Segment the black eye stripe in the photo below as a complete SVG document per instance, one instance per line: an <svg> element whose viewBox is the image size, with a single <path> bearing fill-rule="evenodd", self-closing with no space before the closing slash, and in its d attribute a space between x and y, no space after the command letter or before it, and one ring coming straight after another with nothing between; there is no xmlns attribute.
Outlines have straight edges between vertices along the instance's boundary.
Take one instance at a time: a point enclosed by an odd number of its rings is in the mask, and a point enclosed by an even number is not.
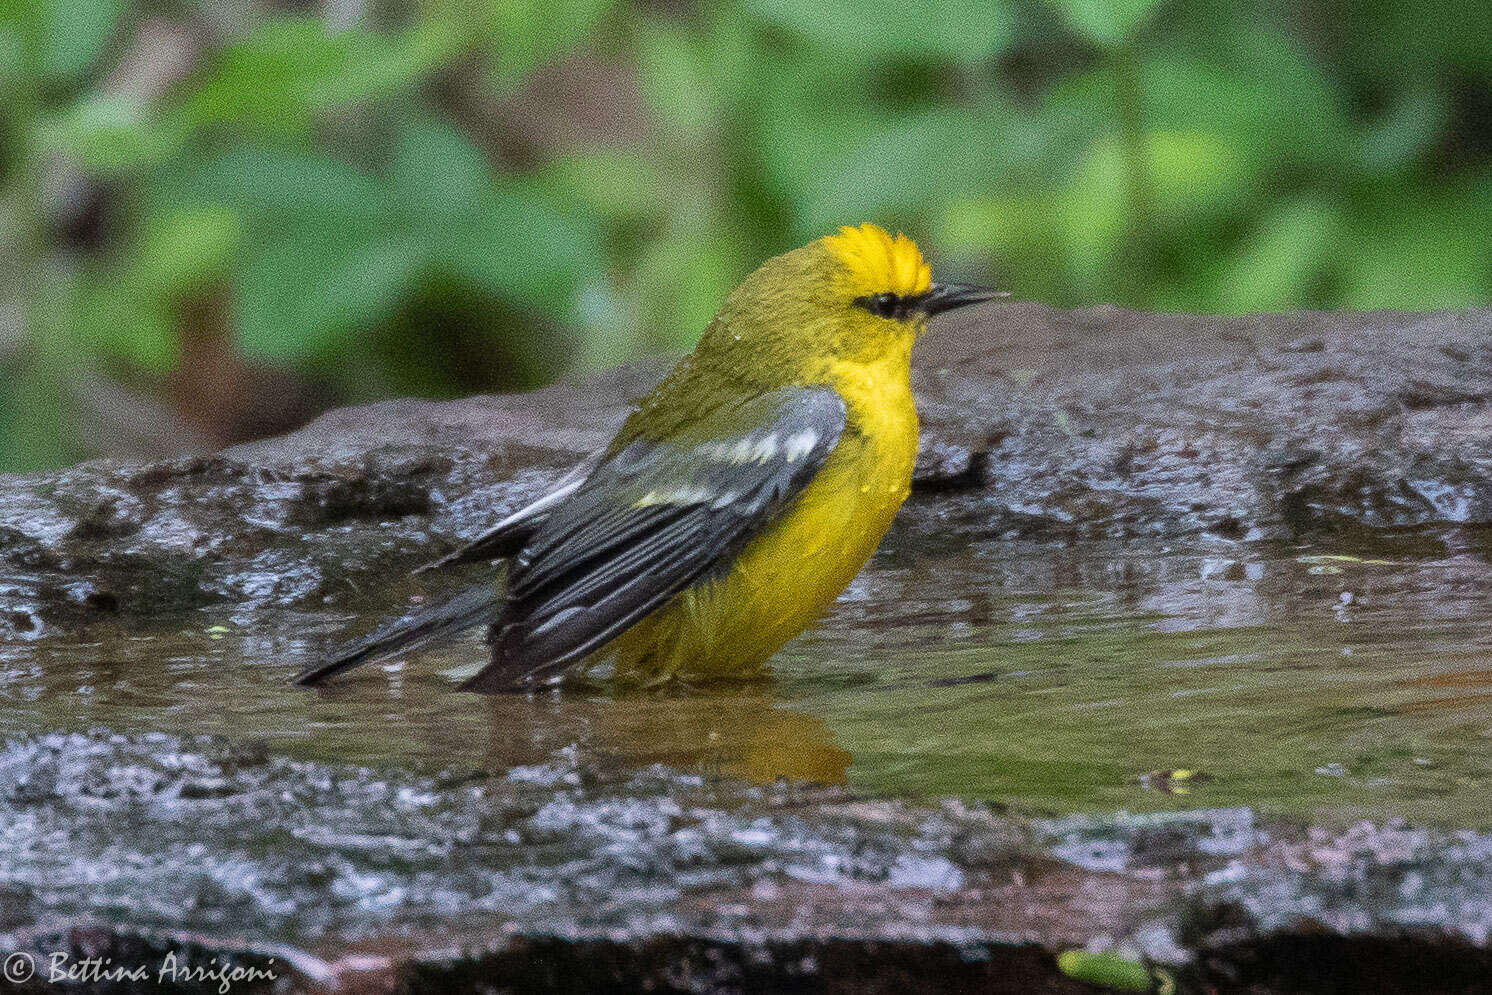
<svg viewBox="0 0 1492 995"><path fill-rule="evenodd" d="M889 292L857 298L855 304L880 317L896 320L903 320L917 310L925 295L901 296Z"/></svg>

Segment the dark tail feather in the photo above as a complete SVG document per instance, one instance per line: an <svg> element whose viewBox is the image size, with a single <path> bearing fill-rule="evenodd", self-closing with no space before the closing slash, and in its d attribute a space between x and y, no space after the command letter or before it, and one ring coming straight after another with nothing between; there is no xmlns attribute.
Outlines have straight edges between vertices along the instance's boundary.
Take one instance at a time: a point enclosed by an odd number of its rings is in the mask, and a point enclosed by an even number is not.
<svg viewBox="0 0 1492 995"><path fill-rule="evenodd" d="M490 580L466 589L439 605L376 630L364 639L337 650L331 658L307 668L295 676L294 683L305 686L314 686L340 673L366 663L380 661L400 653L455 638L468 629L495 621L498 611L497 585Z"/></svg>

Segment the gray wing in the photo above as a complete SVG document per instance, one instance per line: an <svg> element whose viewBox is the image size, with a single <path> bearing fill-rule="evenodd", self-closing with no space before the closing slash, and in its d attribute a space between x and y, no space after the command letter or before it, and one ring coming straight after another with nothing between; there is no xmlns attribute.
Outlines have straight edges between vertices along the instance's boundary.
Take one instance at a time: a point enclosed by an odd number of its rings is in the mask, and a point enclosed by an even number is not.
<svg viewBox="0 0 1492 995"><path fill-rule="evenodd" d="M554 674L602 646L693 583L728 568L743 545L788 508L822 466L840 439L847 418L843 400L830 388L785 388L718 407L705 421L670 439L634 441L597 468L544 522L512 563L505 607L490 632L494 661L463 686L485 692L520 689Z"/></svg>

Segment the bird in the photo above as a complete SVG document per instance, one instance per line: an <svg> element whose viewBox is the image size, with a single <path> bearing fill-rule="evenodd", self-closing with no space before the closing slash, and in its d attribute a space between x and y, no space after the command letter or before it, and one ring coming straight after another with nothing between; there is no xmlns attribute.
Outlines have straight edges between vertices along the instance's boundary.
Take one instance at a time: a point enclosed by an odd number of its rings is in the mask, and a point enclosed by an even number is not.
<svg viewBox="0 0 1492 995"><path fill-rule="evenodd" d="M482 582L425 611L393 622L300 672L294 681L310 687L363 663L390 658L486 624L490 660L459 687L479 693L525 692L562 681L567 672L608 665L613 678L643 684L753 677L783 645L813 623L850 583L876 549L910 490L920 428L910 384L911 349L932 316L1004 295L987 287L933 282L929 265L912 238L866 223L846 227L765 262L730 293L694 348L632 411L608 446L558 481L548 493L424 570L506 558L506 583Z"/></svg>

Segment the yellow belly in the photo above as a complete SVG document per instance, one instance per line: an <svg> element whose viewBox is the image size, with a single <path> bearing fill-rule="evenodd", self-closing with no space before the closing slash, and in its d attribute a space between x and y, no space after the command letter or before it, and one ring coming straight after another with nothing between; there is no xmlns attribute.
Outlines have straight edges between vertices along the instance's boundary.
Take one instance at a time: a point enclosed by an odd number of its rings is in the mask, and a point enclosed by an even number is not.
<svg viewBox="0 0 1492 995"><path fill-rule="evenodd" d="M834 452L788 512L745 547L727 574L689 589L617 638L600 656L614 660L618 675L649 681L675 676L744 676L753 673L785 643L813 623L849 584L876 548L908 494L917 448L917 419L904 372L900 377L862 376L840 388L850 411L850 425Z"/></svg>

